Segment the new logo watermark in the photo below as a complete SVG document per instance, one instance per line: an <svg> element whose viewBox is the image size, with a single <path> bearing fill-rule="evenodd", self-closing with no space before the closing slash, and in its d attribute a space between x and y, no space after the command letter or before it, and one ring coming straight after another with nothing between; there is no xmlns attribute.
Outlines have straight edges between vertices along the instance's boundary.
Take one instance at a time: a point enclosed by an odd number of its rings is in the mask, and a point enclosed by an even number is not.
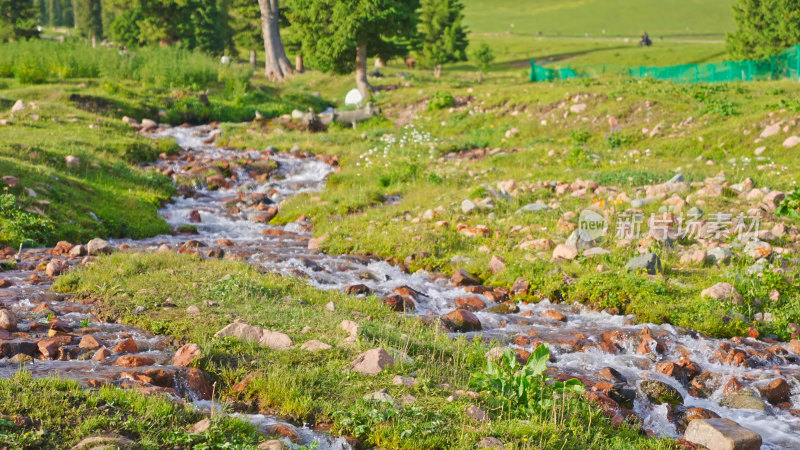
<svg viewBox="0 0 800 450"><path fill-rule="evenodd" d="M595 240L603 236L607 233L609 226L607 220L602 215L595 211L589 209L585 209L580 214L578 224L580 230L585 232Z"/></svg>

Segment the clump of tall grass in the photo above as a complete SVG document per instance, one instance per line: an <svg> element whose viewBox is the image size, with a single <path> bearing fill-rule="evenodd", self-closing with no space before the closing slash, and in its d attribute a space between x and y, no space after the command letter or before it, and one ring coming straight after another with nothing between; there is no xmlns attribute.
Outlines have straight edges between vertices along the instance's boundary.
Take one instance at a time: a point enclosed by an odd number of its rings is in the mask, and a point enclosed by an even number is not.
<svg viewBox="0 0 800 450"><path fill-rule="evenodd" d="M93 48L86 43L77 41L59 42L38 40L7 43L0 46L0 77L15 78L21 83L34 84L50 81L83 78L101 78L109 81L132 80L152 88L201 90L220 82L229 83L233 80L249 79L251 74L249 70L224 65L205 53L172 47L162 48L145 48L128 51L107 47Z"/></svg>

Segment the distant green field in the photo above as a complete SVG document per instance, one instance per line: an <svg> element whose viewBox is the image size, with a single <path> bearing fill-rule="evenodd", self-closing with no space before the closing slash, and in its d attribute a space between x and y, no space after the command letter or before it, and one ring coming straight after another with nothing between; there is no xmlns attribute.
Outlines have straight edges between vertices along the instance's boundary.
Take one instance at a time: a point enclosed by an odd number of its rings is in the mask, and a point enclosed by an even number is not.
<svg viewBox="0 0 800 450"><path fill-rule="evenodd" d="M465 22L472 32L478 34L512 32L516 34L534 34L601 37L638 36L645 30L654 38L660 37L710 38L721 39L725 33L735 29L731 8L735 0L465 0Z"/></svg>

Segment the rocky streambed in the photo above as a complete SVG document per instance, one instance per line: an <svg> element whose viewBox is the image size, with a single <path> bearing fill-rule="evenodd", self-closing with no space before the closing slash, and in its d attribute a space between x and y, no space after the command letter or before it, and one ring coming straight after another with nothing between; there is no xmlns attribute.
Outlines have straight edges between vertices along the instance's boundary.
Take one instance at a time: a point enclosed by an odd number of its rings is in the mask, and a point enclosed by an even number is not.
<svg viewBox="0 0 800 450"><path fill-rule="evenodd" d="M154 136L175 138L185 151L175 156L166 156L158 162L158 169L180 182L179 196L161 212L173 228L186 233L135 241L111 241L111 247L148 251L176 251L243 260L261 266L266 271L304 278L317 288L343 290L353 295L377 294L391 308L433 323L437 317L453 333L481 334L513 348L522 361L541 343L548 343L552 351L551 374L558 378L579 377L588 387L587 398L600 404L614 423L640 423L649 434L681 437L692 419L705 419L718 430L689 430L692 434L719 432L753 444L759 436L765 448L796 448L800 446L800 352L797 346L749 337L720 340L668 325L634 324L632 318L591 311L580 306L545 302L525 304L511 301L516 293L529 289L523 281L510 289L488 287L461 270L449 278L420 271L411 274L382 260L348 255L320 254L305 217L280 228L268 224L283 199L301 192L320 189L336 161L301 151L280 153L271 149L244 153L220 148L212 143L218 131L212 127L179 127L156 131ZM204 376L182 363L192 348L182 348L175 355L175 342L123 325L98 322L91 314L91 299L78 303L49 292L51 277L84 261L85 255L109 251L101 241L83 247L64 244L57 248L22 251L17 269L0 273L0 298L7 312L0 316L0 367L0 376L8 376L23 366L38 376L52 373L77 378L89 385L111 383L147 390L167 392L191 399L208 399ZM334 447L345 444L312 433L306 437ZM719 422L716 417L730 419L736 424ZM749 434L738 425L760 435ZM498 355L492 349L486 357ZM13 251L2 256L14 258Z"/></svg>

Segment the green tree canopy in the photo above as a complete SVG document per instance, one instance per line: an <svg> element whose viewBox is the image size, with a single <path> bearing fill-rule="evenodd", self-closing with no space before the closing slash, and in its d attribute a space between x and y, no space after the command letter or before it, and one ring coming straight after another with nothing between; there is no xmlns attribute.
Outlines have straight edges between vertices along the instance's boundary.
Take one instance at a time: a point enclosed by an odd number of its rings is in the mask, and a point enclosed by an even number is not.
<svg viewBox="0 0 800 450"><path fill-rule="evenodd" d="M727 35L728 49L732 56L742 59L748 59L761 58L779 53L787 48L800 43L800 0L740 0L733 8L734 16L739 28L735 33Z"/></svg>
<svg viewBox="0 0 800 450"><path fill-rule="evenodd" d="M228 46L230 42L226 15L217 0L137 0L130 2L130 7L116 17L109 30L111 39L116 42L131 45L175 44L191 49L198 48L213 54L222 54Z"/></svg>
<svg viewBox="0 0 800 450"><path fill-rule="evenodd" d="M4 41L12 39L27 39L39 36L38 26L39 10L36 4L33 0L0 0L0 41Z"/></svg>
<svg viewBox="0 0 800 450"><path fill-rule="evenodd" d="M292 32L301 45L304 56L311 67L325 72L348 73L354 70L356 63L356 49L359 44L366 44L368 56L378 56L385 60L407 54L409 48L405 44L413 35L416 25L416 14L417 2L411 1L383 0L290 0L290 10L287 14L293 28Z"/></svg>

